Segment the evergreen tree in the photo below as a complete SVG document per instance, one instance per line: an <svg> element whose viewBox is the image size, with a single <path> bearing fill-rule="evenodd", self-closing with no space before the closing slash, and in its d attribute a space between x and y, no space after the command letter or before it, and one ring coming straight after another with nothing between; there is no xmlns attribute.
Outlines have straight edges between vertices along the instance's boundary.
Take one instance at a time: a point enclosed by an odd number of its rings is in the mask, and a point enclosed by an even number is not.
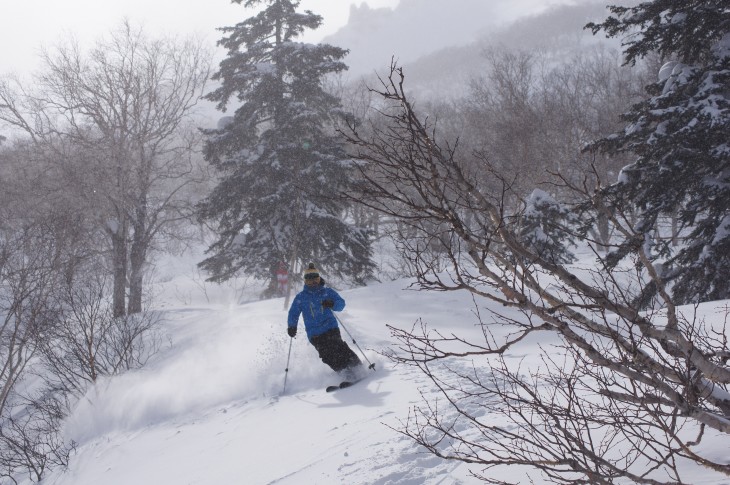
<svg viewBox="0 0 730 485"><path fill-rule="evenodd" d="M324 44L307 44L293 41L306 29L316 29L323 19L309 11L298 13L299 0L233 0L248 7L265 6L260 13L234 26L220 29L226 34L218 43L229 51L212 79L220 81L220 87L206 96L224 110L232 100L241 104L227 123L214 130L206 130L205 158L221 175L219 184L199 206L200 219L216 221L218 238L208 250L209 257L200 263L214 281L226 280L241 270L259 277L269 277L275 284L274 273L280 262L291 264L314 261L327 272L361 282L372 274L370 236L368 231L353 227L342 220L346 206L335 196L348 188L352 166L339 139L330 128L337 117L343 115L339 99L323 90L324 77L347 69L342 60L347 50Z"/></svg>
<svg viewBox="0 0 730 485"><path fill-rule="evenodd" d="M549 194L539 189L534 189L525 202L525 209L521 212L519 220L519 227L516 232L520 236L520 241L541 257L555 264L568 264L575 261L575 257L568 247L576 245L570 237L571 232L570 228L576 226L578 221L576 216L572 214L569 208L561 205Z"/></svg>
<svg viewBox="0 0 730 485"><path fill-rule="evenodd" d="M652 255L665 260L663 278L672 285L675 298L684 303L697 301L730 298L730 82L730 11L727 0L653 0L631 7L610 7L613 14L601 24L588 24L594 33L603 30L609 36L631 33L624 42L626 62L630 64L654 51L668 62L660 74L660 81L647 87L649 98L636 105L624 116L628 124L623 132L597 142L593 147L609 153L630 152L637 156L636 161L623 169L619 181L606 191L618 207L632 206L639 218L634 239L628 240L616 251L614 261L649 241L661 215L677 214L685 242L676 249L668 242L657 242Z"/></svg>

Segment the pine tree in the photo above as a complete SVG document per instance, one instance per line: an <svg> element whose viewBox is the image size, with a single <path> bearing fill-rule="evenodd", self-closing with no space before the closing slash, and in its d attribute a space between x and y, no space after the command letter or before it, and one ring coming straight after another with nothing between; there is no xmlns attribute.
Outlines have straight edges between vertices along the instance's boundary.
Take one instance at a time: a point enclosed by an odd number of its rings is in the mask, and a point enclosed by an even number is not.
<svg viewBox="0 0 730 485"><path fill-rule="evenodd" d="M654 240L650 237L661 216L676 214L685 237L682 245L675 249L669 242L655 243L653 255L664 260L664 279L673 285L674 298L681 303L730 298L730 11L727 0L653 0L631 8L610 6L613 15L601 24L588 24L594 33L603 30L609 36L631 33L624 42L626 63L632 64L653 51L668 62L660 75L660 81L647 87L649 98L634 106L624 117L628 124L623 132L599 141L592 146L608 153L630 152L636 155L636 161L623 169L619 181L606 191L618 206L632 206L638 216L635 239L626 241L615 253L620 256L631 252L630 248Z"/></svg>
<svg viewBox="0 0 730 485"><path fill-rule="evenodd" d="M234 26L220 29L226 35L218 42L229 51L213 78L221 85L207 96L223 111L232 100L240 105L228 123L213 130L206 130L205 158L221 175L219 184L199 206L200 218L217 222L217 239L208 250L209 257L200 263L214 281L224 281L243 269L249 274L274 280L274 272L281 262L292 265L313 260L326 272L361 282L372 274L370 235L368 231L351 226L342 221L346 206L335 196L349 186L352 163L347 157L341 142L331 129L333 121L344 114L339 99L323 90L325 76L347 69L342 60L347 50L324 44L308 44L293 41L306 29L316 29L323 19L309 11L297 13L298 0L237 0L247 7L266 6L258 14Z"/></svg>
<svg viewBox="0 0 730 485"><path fill-rule="evenodd" d="M575 257L568 247L575 245L570 236L570 228L577 225L577 218L568 208L558 203L552 196L540 189L534 189L525 202L525 209L520 213L518 234L521 242L543 258L555 264L568 264L575 261Z"/></svg>

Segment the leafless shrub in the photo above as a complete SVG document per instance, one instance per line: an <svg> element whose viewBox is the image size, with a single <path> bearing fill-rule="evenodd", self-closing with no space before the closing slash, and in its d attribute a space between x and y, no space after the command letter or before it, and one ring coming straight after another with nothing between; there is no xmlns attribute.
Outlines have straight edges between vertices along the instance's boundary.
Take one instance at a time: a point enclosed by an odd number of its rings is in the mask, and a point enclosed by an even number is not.
<svg viewBox="0 0 730 485"><path fill-rule="evenodd" d="M51 388L78 396L86 392L87 387L102 376L116 375L130 369L142 367L159 349L161 340L158 330L161 317L158 313L146 310L135 314L115 318L110 297L111 285L107 276L89 272L70 285L64 285L59 294L59 307L61 311L58 323L44 334L39 344L47 379Z"/></svg>
<svg viewBox="0 0 730 485"><path fill-rule="evenodd" d="M25 474L34 482L41 482L46 472L52 468L68 466L70 457L75 449L75 443L65 441L60 432L62 422L67 414L67 405L57 394L47 393L28 400L20 400L2 416L2 426L0 426L0 478L16 483L16 478Z"/></svg>

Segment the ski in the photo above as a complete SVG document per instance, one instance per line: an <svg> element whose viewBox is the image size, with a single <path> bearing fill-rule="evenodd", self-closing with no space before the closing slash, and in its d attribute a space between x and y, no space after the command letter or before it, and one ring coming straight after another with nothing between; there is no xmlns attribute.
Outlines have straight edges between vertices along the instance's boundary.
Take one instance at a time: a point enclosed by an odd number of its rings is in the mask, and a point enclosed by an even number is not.
<svg viewBox="0 0 730 485"><path fill-rule="evenodd" d="M350 381L344 381L342 382L338 385L331 385L326 388L326 392L333 392L337 390L344 389L350 387L364 379L356 379L358 380Z"/></svg>

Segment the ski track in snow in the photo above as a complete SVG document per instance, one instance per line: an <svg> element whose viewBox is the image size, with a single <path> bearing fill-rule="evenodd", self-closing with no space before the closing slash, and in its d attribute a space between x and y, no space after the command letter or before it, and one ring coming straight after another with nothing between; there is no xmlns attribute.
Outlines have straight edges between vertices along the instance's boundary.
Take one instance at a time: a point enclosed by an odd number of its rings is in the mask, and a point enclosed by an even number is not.
<svg viewBox="0 0 730 485"><path fill-rule="evenodd" d="M376 406L377 412L359 422L346 422L328 429L327 440L330 445L318 455L314 461L301 468L267 483L286 485L306 483L365 483L375 485L417 485L456 484L461 482L450 477L451 471L458 467L456 463L443 461L419 448L412 440L387 427L398 428L400 416L394 411L383 410L385 397L378 398L379 390L391 388L383 384L392 378L415 384L419 382L419 377L414 369L404 369L399 376L384 375L374 375L356 387L336 392L341 396L338 403L319 404L322 409L344 406ZM316 395L300 396L295 397L304 402L315 399ZM326 475L322 473L322 463L328 463ZM433 393L435 389L421 390L424 394ZM412 401L415 405L421 401Z"/></svg>

